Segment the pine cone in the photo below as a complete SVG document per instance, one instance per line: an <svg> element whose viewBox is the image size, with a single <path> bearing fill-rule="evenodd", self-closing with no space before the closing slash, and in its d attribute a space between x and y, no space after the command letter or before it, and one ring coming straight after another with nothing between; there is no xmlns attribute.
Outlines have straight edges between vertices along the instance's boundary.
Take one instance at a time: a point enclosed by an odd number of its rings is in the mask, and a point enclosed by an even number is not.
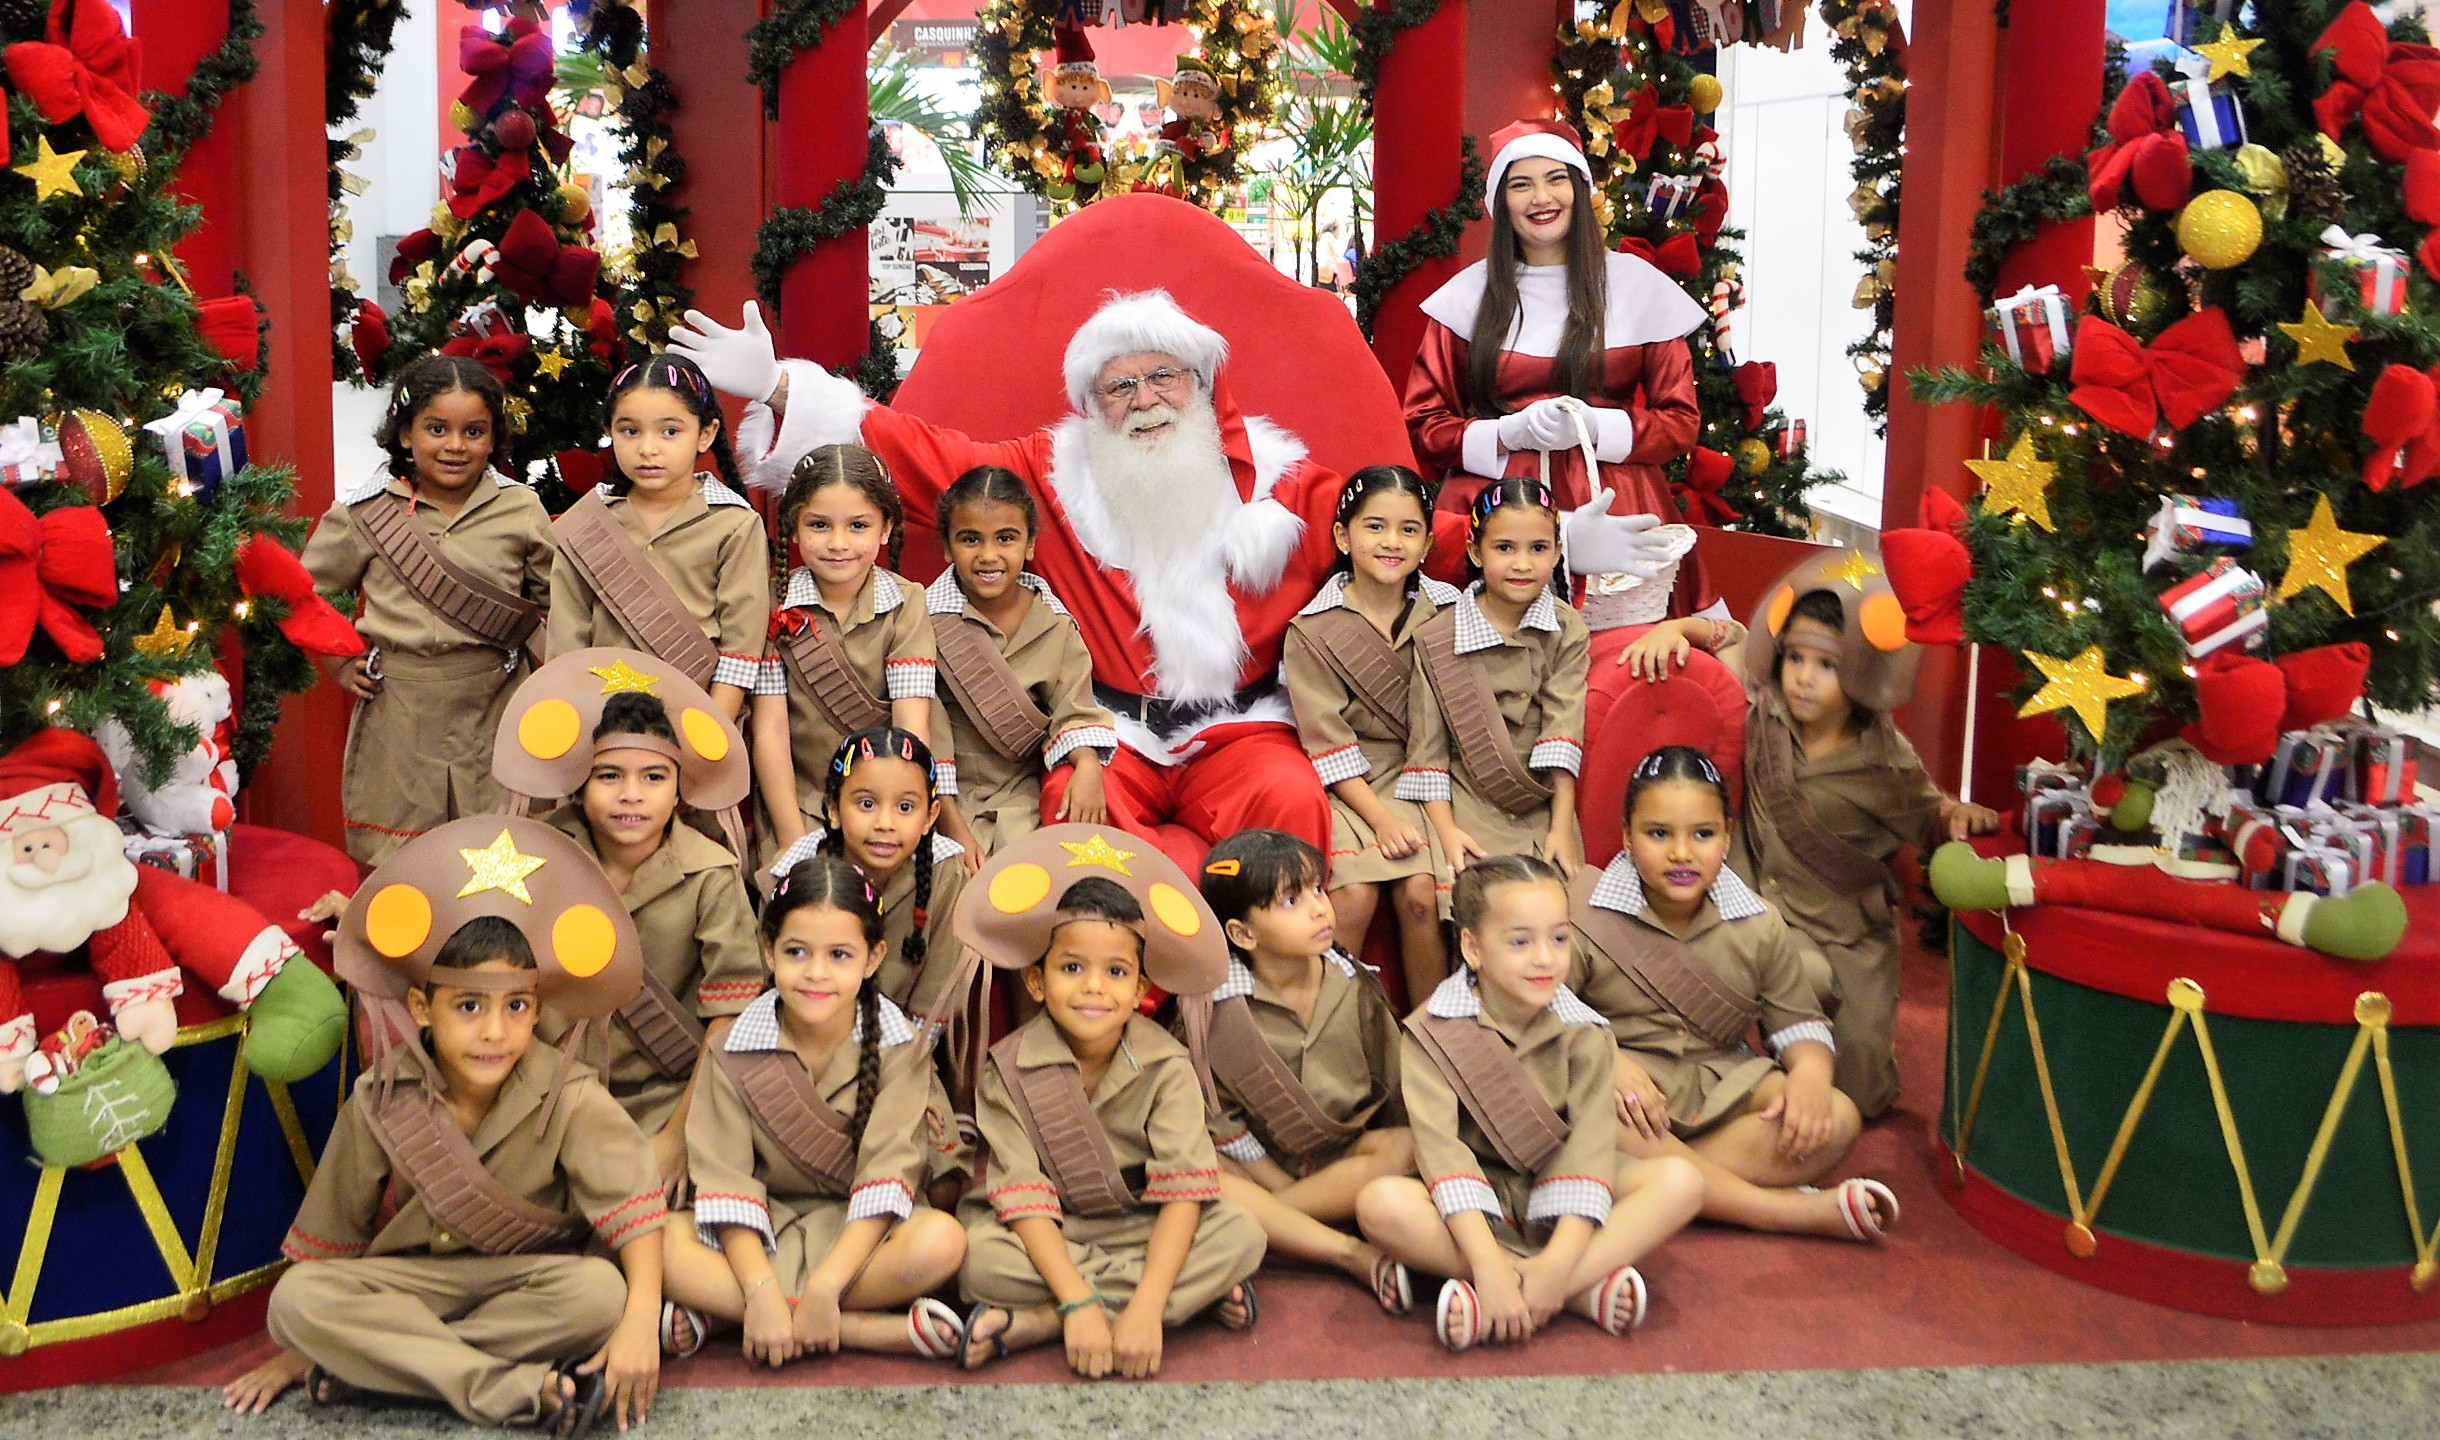
<svg viewBox="0 0 2440 1440"><path fill-rule="evenodd" d="M0 358L15 359L38 353L48 342L47 319L41 306L26 302L9 300L0 302Z"/></svg>
<svg viewBox="0 0 2440 1440"><path fill-rule="evenodd" d="M25 288L33 283L35 278L35 265L22 253L0 244L0 303L17 301Z"/></svg>
<svg viewBox="0 0 2440 1440"><path fill-rule="evenodd" d="M2285 151L2281 158L2288 172L2290 213L2298 219L2319 223L2335 222L2343 218L2347 197L2337 175L2316 147L2301 146Z"/></svg>
<svg viewBox="0 0 2440 1440"><path fill-rule="evenodd" d="M39 40L43 38L50 7L49 0L0 0L0 33L12 40Z"/></svg>

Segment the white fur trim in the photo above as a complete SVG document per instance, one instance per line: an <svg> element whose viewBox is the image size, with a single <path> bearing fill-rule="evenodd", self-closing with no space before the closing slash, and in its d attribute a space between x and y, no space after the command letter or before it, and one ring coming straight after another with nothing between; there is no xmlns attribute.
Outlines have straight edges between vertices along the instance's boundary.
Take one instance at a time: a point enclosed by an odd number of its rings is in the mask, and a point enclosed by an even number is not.
<svg viewBox="0 0 2440 1440"><path fill-rule="evenodd" d="M1466 472L1487 479L1500 479L1504 474L1503 453L1497 438L1498 420L1482 419L1468 422L1461 439L1461 465Z"/></svg>
<svg viewBox="0 0 2440 1440"><path fill-rule="evenodd" d="M1228 575L1243 589L1251 593L1267 593L1277 584L1304 533L1304 519L1270 497L1279 479L1308 455L1302 441L1267 419L1249 416L1245 422L1255 475L1253 501L1242 506L1228 523L1226 554Z"/></svg>
<svg viewBox="0 0 2440 1440"><path fill-rule="evenodd" d="M1262 722L1292 725L1295 717L1288 703L1280 694L1264 695L1245 707L1215 711L1162 737L1140 722L1127 716L1116 716L1114 728L1124 746L1157 765L1170 766L1184 764L1201 752L1201 742L1196 738L1203 730L1222 724Z"/></svg>
<svg viewBox="0 0 2440 1440"><path fill-rule="evenodd" d="M2324 898L2311 892L2298 892L2291 895L2278 916L2275 932L2278 939L2293 946L2306 947L2306 922L2312 910Z"/></svg>
<svg viewBox="0 0 2440 1440"><path fill-rule="evenodd" d="M2037 899L2029 856L2012 855L2005 858L2005 880L2007 896L2011 906L2020 908L2033 906Z"/></svg>
<svg viewBox="0 0 2440 1440"><path fill-rule="evenodd" d="M289 960L301 953L278 928L266 926L246 946L238 958L229 981L216 992L224 1000L241 1008L250 1006L261 991Z"/></svg>
<svg viewBox="0 0 2440 1440"><path fill-rule="evenodd" d="M1589 185L1592 179L1589 163L1582 151L1561 137L1547 132L1532 132L1509 142L1494 157L1486 182L1484 204L1487 216L1499 197L1507 169L1519 160L1539 158L1560 162L1581 174Z"/></svg>
<svg viewBox="0 0 2440 1440"><path fill-rule="evenodd" d="M1219 332L1188 315L1164 289L1124 294L1114 292L1071 336L1062 361L1066 393L1078 413L1090 413L1091 387L1102 368L1121 355L1150 352L1171 355L1194 371L1202 389L1208 392L1227 355L1227 342Z"/></svg>
<svg viewBox="0 0 2440 1440"><path fill-rule="evenodd" d="M1623 463L1634 446L1634 427L1631 416L1625 410L1598 406L1587 406L1586 410L1591 418L1596 459L1605 464Z"/></svg>
<svg viewBox="0 0 2440 1440"><path fill-rule="evenodd" d="M1682 338L1702 324L1707 313L1676 281L1640 257L1612 252L1606 256L1606 306L1603 343L1607 349ZM1519 307L1503 351L1532 357L1549 358L1558 355L1567 317L1567 283L1565 266L1518 266ZM1424 314L1470 340L1485 285L1487 263L1479 260L1459 272L1421 303Z"/></svg>
<svg viewBox="0 0 2440 1440"><path fill-rule="evenodd" d="M807 360L785 360L780 363L787 380L786 411L775 426L771 407L759 399L748 404L738 427L735 447L739 465L752 488L774 493L783 491L797 461L821 444L858 442L863 414L870 402L854 384Z"/></svg>

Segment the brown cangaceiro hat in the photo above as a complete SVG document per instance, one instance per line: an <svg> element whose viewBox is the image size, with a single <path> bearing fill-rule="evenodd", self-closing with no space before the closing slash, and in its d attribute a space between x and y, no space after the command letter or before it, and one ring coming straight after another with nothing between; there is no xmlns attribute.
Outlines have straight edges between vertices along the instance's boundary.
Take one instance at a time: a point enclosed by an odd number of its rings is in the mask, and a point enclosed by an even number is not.
<svg viewBox="0 0 2440 1440"><path fill-rule="evenodd" d="M1802 596L1817 590L1828 591L1839 598L1844 620L1838 671L1842 690L1854 705L1884 715L1904 705L1913 693L1921 651L1906 635L1906 613L1877 558L1859 549L1836 548L1805 558L1766 590L1752 618L1744 650L1748 682L1762 690L1776 687L1773 672L1794 605Z"/></svg>
<svg viewBox="0 0 2440 1440"><path fill-rule="evenodd" d="M507 790L539 800L561 800L582 788L596 754L608 749L637 748L665 753L678 764L680 797L689 806L717 813L742 803L750 786L750 766L745 739L709 694L675 668L641 651L616 647L592 647L558 656L526 679L511 698L494 740L493 777ZM678 739L675 745L654 735L622 734L592 738L610 698L621 693L641 693L662 701Z"/></svg>
<svg viewBox="0 0 2440 1440"><path fill-rule="evenodd" d="M1175 996L1205 995L1227 978L1228 952L1222 928L1192 880L1149 841L1100 825L1066 824L1043 828L1004 849L965 888L954 920L960 937L1000 969L1025 969L1042 959L1058 926L1073 918L1058 902L1075 881L1090 877L1106 878L1125 888L1140 904L1147 918L1137 928L1143 939L1146 978Z"/></svg>

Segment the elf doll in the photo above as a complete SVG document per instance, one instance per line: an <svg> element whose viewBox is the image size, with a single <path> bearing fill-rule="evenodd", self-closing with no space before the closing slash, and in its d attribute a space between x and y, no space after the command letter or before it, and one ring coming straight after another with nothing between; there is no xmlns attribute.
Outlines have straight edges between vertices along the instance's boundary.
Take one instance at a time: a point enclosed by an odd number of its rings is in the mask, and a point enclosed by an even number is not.
<svg viewBox="0 0 2440 1440"><path fill-rule="evenodd" d="M1050 177L1049 194L1059 200L1093 198L1106 174L1101 125L1094 108L1111 100L1110 87L1100 75L1091 44L1082 26L1064 22L1055 27L1055 60L1047 96L1062 112L1057 125L1055 151L1064 157L1058 174Z"/></svg>

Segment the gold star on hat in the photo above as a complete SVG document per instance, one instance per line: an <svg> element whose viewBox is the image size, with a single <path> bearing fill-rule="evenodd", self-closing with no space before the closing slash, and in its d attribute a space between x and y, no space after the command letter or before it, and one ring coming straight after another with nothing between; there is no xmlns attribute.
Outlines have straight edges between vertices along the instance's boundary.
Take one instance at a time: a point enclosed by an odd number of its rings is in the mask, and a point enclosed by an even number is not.
<svg viewBox="0 0 2440 1440"><path fill-rule="evenodd" d="M2096 744L2102 743L2107 729L2109 702L2142 693L2147 685L2139 679L2108 675L2102 648L2092 644L2070 661L2030 651L2024 656L2047 676L2047 684L2020 708L2019 717L2048 713L2063 708L2073 709Z"/></svg>
<svg viewBox="0 0 2440 1440"><path fill-rule="evenodd" d="M2004 458L1972 460L1963 462L1987 486L1981 505L1986 513L2019 512L2046 531L2055 529L2047 507L2047 491L2058 466L2036 457L2030 432L2021 433Z"/></svg>
<svg viewBox="0 0 2440 1440"><path fill-rule="evenodd" d="M2314 511L2306 526L2289 531L2291 558L2276 595L2283 601L2314 587L2323 590L2350 616L2354 614L2346 570L2349 564L2385 543L2388 537L2339 529L2330 500L2326 494L2317 496Z"/></svg>
<svg viewBox="0 0 2440 1440"><path fill-rule="evenodd" d="M1855 591L1861 594L1865 579L1883 574L1883 570L1861 551L1849 551L1838 572L1838 577Z"/></svg>
<svg viewBox="0 0 2440 1440"><path fill-rule="evenodd" d="M36 187L38 204L61 194L82 196L83 192L73 176L73 167L87 152L81 149L63 153L55 151L47 136L38 136L38 156L36 160L14 167L14 172L33 181Z"/></svg>
<svg viewBox="0 0 2440 1440"><path fill-rule="evenodd" d="M603 681L600 694L633 693L656 695L660 677L635 670L623 659L608 666L590 667L589 672Z"/></svg>
<svg viewBox="0 0 2440 1440"><path fill-rule="evenodd" d="M456 898L462 899L492 891L503 892L528 905L534 903L524 880L546 864L544 858L520 853L509 830L503 828L491 845L477 849L460 848L459 853L470 868L470 878Z"/></svg>
<svg viewBox="0 0 2440 1440"><path fill-rule="evenodd" d="M1068 868L1095 866L1111 869L1121 875L1133 878L1125 862L1134 858L1138 852L1117 849L1102 835L1097 833L1090 840L1081 843L1059 842L1062 848L1072 855Z"/></svg>
<svg viewBox="0 0 2440 1440"><path fill-rule="evenodd" d="M2277 327L2298 346L2297 364L2330 363L2352 372L2356 367L2344 346L2361 337L2357 327L2331 322L2317 306L2307 299L2298 322L2280 322Z"/></svg>
<svg viewBox="0 0 2440 1440"><path fill-rule="evenodd" d="M2221 38L2213 42L2192 47L2198 53L2210 61L2210 69L2205 83L2233 76L2251 79L2250 53L2266 42L2259 38L2240 38L2229 30L2223 30Z"/></svg>

